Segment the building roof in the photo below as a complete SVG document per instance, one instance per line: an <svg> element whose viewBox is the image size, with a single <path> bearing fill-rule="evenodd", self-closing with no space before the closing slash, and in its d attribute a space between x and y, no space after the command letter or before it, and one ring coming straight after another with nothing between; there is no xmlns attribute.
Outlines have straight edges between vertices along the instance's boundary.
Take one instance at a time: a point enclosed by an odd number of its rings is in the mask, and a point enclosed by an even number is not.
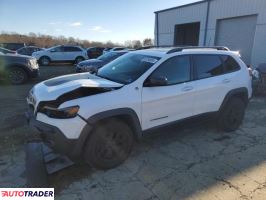
<svg viewBox="0 0 266 200"><path fill-rule="evenodd" d="M191 6L198 4L203 3L210 1L211 0L201 0L199 1L183 5L170 8L156 11L153 13L158 13L167 11L181 8Z"/></svg>

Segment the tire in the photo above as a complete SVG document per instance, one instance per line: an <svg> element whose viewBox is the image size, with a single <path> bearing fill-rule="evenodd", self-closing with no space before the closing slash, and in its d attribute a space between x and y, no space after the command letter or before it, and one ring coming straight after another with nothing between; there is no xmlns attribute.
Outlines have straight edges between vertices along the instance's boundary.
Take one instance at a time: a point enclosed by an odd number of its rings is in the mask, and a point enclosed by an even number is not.
<svg viewBox="0 0 266 200"><path fill-rule="evenodd" d="M39 64L42 66L48 66L50 63L50 58L46 56L44 56L39 59Z"/></svg>
<svg viewBox="0 0 266 200"><path fill-rule="evenodd" d="M239 98L232 98L221 112L218 121L218 127L219 129L227 132L231 132L237 130L240 126L241 125L244 118L245 112L245 108L246 108L245 104L243 100Z"/></svg>
<svg viewBox="0 0 266 200"><path fill-rule="evenodd" d="M77 64L80 62L84 61L85 59L82 57L80 56L76 58L74 63Z"/></svg>
<svg viewBox="0 0 266 200"><path fill-rule="evenodd" d="M19 67L13 67L9 69L8 72L7 77L8 75L8 80L9 80L11 84L17 85L25 83L28 79L29 78L28 75L25 70Z"/></svg>
<svg viewBox="0 0 266 200"><path fill-rule="evenodd" d="M129 126L123 122L119 120L115 119L111 119L98 124L93 131L92 134L86 143L85 146L83 158L88 164L98 169L108 169L113 168L117 166L127 159L132 149L134 141L133 133Z"/></svg>

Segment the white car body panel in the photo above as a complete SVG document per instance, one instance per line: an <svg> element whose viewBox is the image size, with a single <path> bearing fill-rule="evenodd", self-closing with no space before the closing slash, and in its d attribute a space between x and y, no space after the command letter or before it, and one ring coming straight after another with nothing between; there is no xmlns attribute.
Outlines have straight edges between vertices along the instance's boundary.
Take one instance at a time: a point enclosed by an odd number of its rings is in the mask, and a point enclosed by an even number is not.
<svg viewBox="0 0 266 200"><path fill-rule="evenodd" d="M63 132L66 138L71 139L75 139L79 138L80 134L82 130L86 124L86 122L82 120L82 119L78 117L67 119L59 119L51 118L42 113L37 113L36 119L39 121L49 124L56 127L61 131Z"/></svg>
<svg viewBox="0 0 266 200"><path fill-rule="evenodd" d="M192 82L179 84L170 86L160 87L143 87L142 98L142 114L143 130L151 128L157 126L189 117L193 115L194 109L195 81ZM184 91L190 88L192 89L189 91Z"/></svg>

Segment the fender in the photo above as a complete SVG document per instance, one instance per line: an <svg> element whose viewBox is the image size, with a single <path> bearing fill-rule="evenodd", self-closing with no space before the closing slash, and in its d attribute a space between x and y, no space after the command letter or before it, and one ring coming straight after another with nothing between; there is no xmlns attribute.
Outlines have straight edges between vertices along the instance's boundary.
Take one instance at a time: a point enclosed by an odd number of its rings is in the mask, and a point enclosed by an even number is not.
<svg viewBox="0 0 266 200"><path fill-rule="evenodd" d="M106 119L112 117L120 116L124 116L128 118L126 119L129 120L131 124L131 128L133 128L134 133L136 137L136 138L140 138L142 135L142 131L139 119L136 113L133 109L129 108L121 108L117 109L114 109L98 113L90 117L87 121L90 124L94 124L101 120Z"/></svg>
<svg viewBox="0 0 266 200"><path fill-rule="evenodd" d="M96 114L90 117L86 120L87 124L83 129L77 141L77 144L74 149L73 153L74 157L76 157L81 154L86 141L92 132L95 124L101 120L107 119L111 117L119 117L123 116L123 118L128 120L130 124L130 126L133 130L134 135L137 140L139 140L142 136L142 130L139 119L136 113L133 109L129 108L118 108L120 109L115 109L102 112Z"/></svg>
<svg viewBox="0 0 266 200"><path fill-rule="evenodd" d="M225 97L223 101L223 102L220 107L219 112L223 110L228 102L229 102L230 99L234 97L239 97L244 100L245 105L247 106L249 100L248 97L248 89L244 87L242 87L240 88L234 89L228 92Z"/></svg>

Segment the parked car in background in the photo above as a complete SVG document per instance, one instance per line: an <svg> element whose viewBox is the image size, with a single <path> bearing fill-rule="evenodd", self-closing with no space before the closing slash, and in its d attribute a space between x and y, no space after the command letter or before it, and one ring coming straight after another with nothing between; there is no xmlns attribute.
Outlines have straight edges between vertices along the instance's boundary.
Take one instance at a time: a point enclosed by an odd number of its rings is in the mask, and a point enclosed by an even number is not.
<svg viewBox="0 0 266 200"><path fill-rule="evenodd" d="M16 54L16 51L14 51L4 48L0 47L0 52L4 54Z"/></svg>
<svg viewBox="0 0 266 200"><path fill-rule="evenodd" d="M103 54L104 54L110 51L112 48L108 47L103 50Z"/></svg>
<svg viewBox="0 0 266 200"><path fill-rule="evenodd" d="M258 94L265 94L266 92L266 63L261 63L256 69L252 70L253 84L253 91L255 95Z"/></svg>
<svg viewBox="0 0 266 200"><path fill-rule="evenodd" d="M4 77L2 78L7 79L13 84L20 84L24 83L29 79L38 77L39 73L39 67L36 59L32 57L16 54L0 54L0 77Z"/></svg>
<svg viewBox="0 0 266 200"><path fill-rule="evenodd" d="M87 49L87 54L89 59L96 58L102 55L103 54L103 50L106 48L100 47L92 47Z"/></svg>
<svg viewBox="0 0 266 200"><path fill-rule="evenodd" d="M34 57L38 60L39 64L42 65L46 66L50 64L50 62L71 62L78 63L86 59L88 59L87 51L81 47L80 46L64 45L61 45L53 47L50 48L35 52L31 55Z"/></svg>
<svg viewBox="0 0 266 200"><path fill-rule="evenodd" d="M38 51L44 50L44 49L39 47L33 46L25 46L27 47L23 47L19 49L16 51L18 54L32 56L32 53Z"/></svg>
<svg viewBox="0 0 266 200"><path fill-rule="evenodd" d="M76 70L74 70L78 73L85 72L94 72L98 70L98 69L102 67L106 64L125 54L130 51L118 51L114 52L109 52L105 54L104 54L96 59L92 59L86 60L81 62L76 65Z"/></svg>
<svg viewBox="0 0 266 200"><path fill-rule="evenodd" d="M1 47L11 50L15 51L18 50L18 49L26 46L25 43L0 43L0 47Z"/></svg>

